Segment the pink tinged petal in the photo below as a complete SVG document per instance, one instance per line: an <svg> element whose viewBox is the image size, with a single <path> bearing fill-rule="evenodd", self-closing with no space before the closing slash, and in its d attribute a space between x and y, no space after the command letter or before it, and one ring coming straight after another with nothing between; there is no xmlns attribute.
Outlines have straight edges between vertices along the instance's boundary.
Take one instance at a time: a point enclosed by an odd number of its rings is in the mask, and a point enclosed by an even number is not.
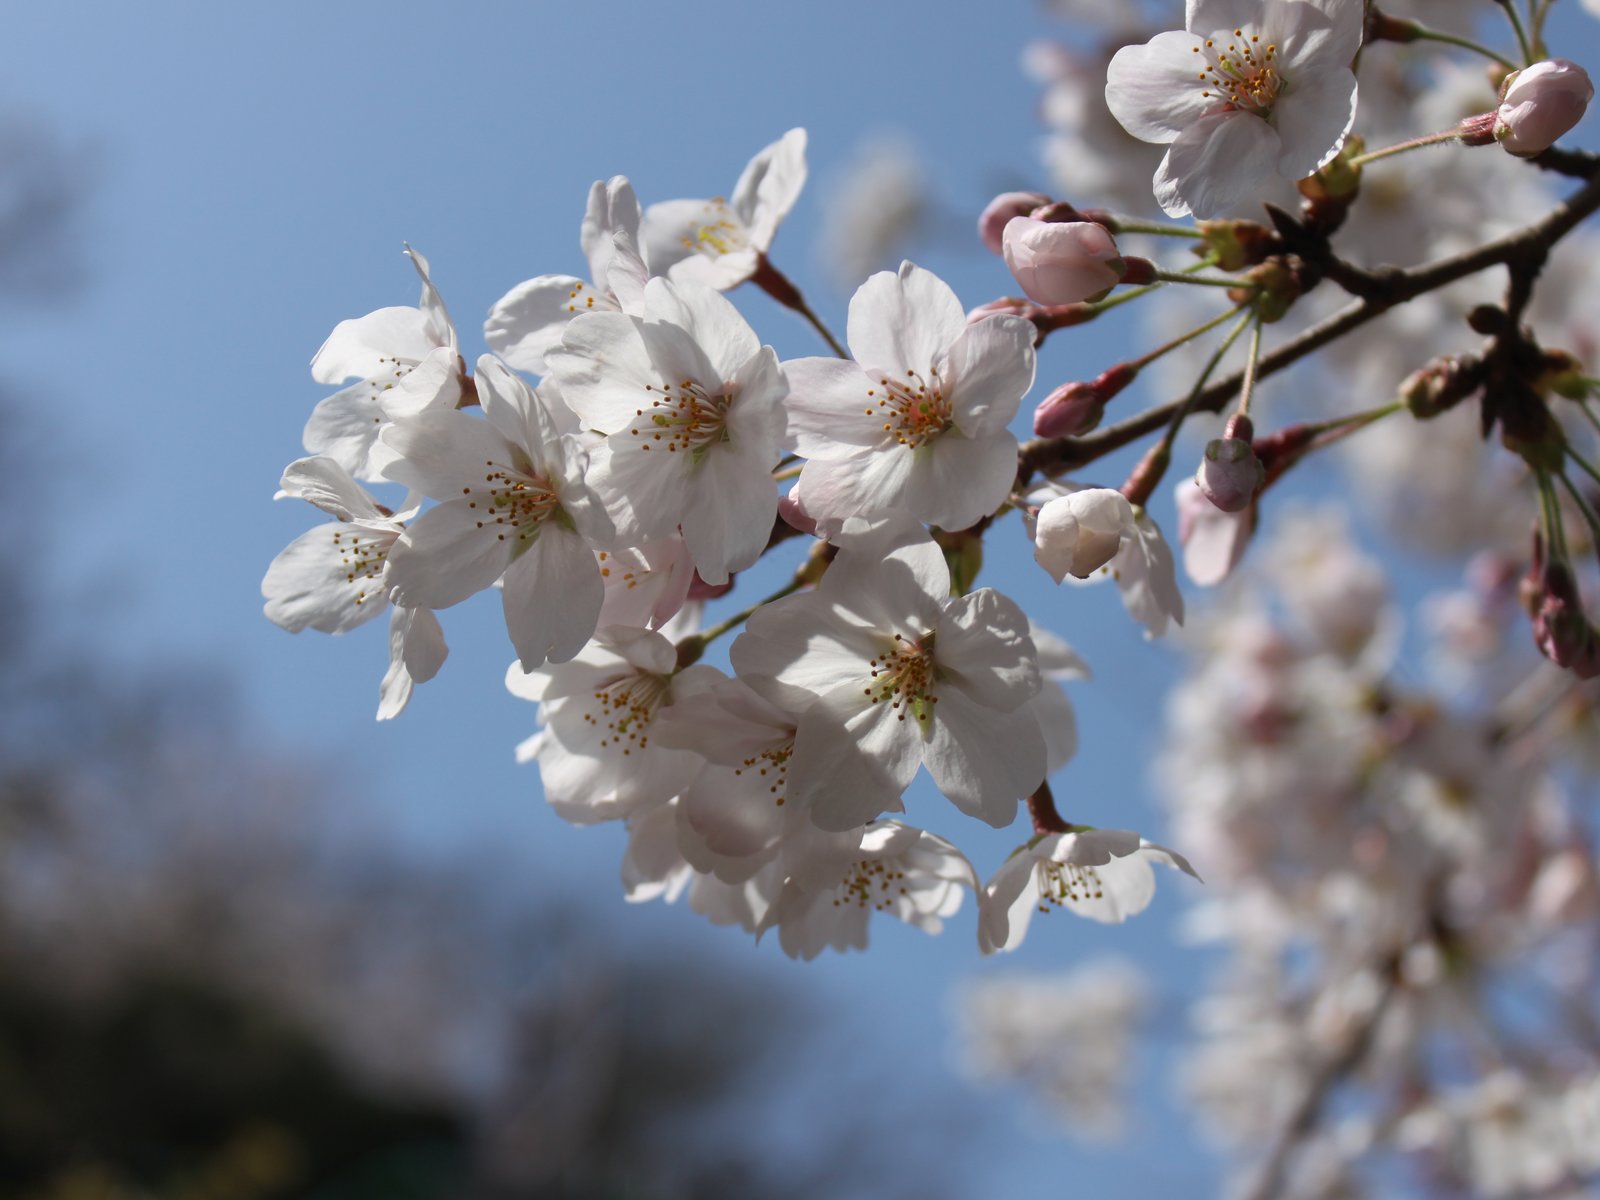
<svg viewBox="0 0 1600 1200"><path fill-rule="evenodd" d="M1005 429L971 438L952 428L910 453L912 462L905 493L905 505L918 519L947 530L964 530L997 511L1010 493L1017 471L1017 443L1014 435Z"/></svg>
<svg viewBox="0 0 1600 1200"><path fill-rule="evenodd" d="M731 198L731 206L748 228L753 248L763 252L769 248L779 225L796 203L807 177L806 153L807 135L803 128L795 128L757 154L746 166L735 186Z"/></svg>
<svg viewBox="0 0 1600 1200"><path fill-rule="evenodd" d="M605 591L593 551L582 538L551 521L541 527L537 538L506 570L501 598L509 636L525 671L535 670L547 661L561 663L576 657L594 633Z"/></svg>
<svg viewBox="0 0 1600 1200"><path fill-rule="evenodd" d="M1182 625L1184 613L1182 596L1177 586L1175 564L1171 551L1155 524L1146 516L1140 516L1136 524L1138 536L1125 545L1124 554L1112 563L1124 604L1130 614L1146 628L1147 638L1164 635L1169 620Z"/></svg>
<svg viewBox="0 0 1600 1200"><path fill-rule="evenodd" d="M956 688L940 687L930 732L924 747L923 759L940 790L965 813L1000 829L1014 821L1020 799L1035 790L1044 778L1046 762L1045 745L1036 719L1028 709L1006 714L980 704Z"/></svg>
<svg viewBox="0 0 1600 1200"><path fill-rule="evenodd" d="M1323 72L1349 71L1361 44L1365 23L1364 5L1346 0L1291 0L1267 6L1263 22L1263 41L1278 45L1280 71L1291 86L1300 86L1302 80Z"/></svg>
<svg viewBox="0 0 1600 1200"><path fill-rule="evenodd" d="M954 291L934 273L909 262L903 262L898 273L880 272L868 278L855 293L849 305L847 339L853 356L869 374L888 371L897 375L911 369L925 374L941 360L966 329L965 313Z"/></svg>
<svg viewBox="0 0 1600 1200"><path fill-rule="evenodd" d="M295 461L286 468L281 478L278 498L289 497L302 499L342 521L366 521L385 524L388 520L378 509L372 498L337 460L326 456L314 456Z"/></svg>
<svg viewBox="0 0 1600 1200"><path fill-rule="evenodd" d="M679 844L685 856L698 871L710 873L727 882L736 883L748 879L773 856L783 827L784 809L774 802L773 789L780 787L775 768L762 763L748 767L708 766L679 800Z"/></svg>
<svg viewBox="0 0 1600 1200"><path fill-rule="evenodd" d="M782 363L789 387L787 399L788 427L798 453L806 459L837 458L855 448L875 447L884 441L883 419L875 414L869 390L874 385L856 362L831 358L805 358Z"/></svg>
<svg viewBox="0 0 1600 1200"><path fill-rule="evenodd" d="M349 523L332 523L316 527L296 539L271 562L262 583L266 617L294 634L308 627L325 633L343 633L369 621L386 607L384 560L396 536Z"/></svg>
<svg viewBox="0 0 1600 1200"><path fill-rule="evenodd" d="M574 319L566 328L560 346L546 353L546 363L559 388L563 402L580 418L584 428L609 433L625 428L640 409L647 409L651 398L645 387L659 388L663 381L634 320L620 313L593 313Z"/></svg>
<svg viewBox="0 0 1600 1200"><path fill-rule="evenodd" d="M914 465L914 452L897 445L882 450L867 450L849 457L810 460L805 463L796 489L803 498L801 502L807 515L817 523L819 534L830 535L850 516L871 519L891 513L902 507Z"/></svg>
<svg viewBox="0 0 1600 1200"><path fill-rule="evenodd" d="M1281 149L1277 164L1278 173L1286 179L1297 180L1315 172L1336 156L1353 124L1358 99L1355 75L1345 67L1322 72L1309 72L1303 84L1298 82L1287 88L1274 107L1272 120L1281 141Z"/></svg>
<svg viewBox="0 0 1600 1200"><path fill-rule="evenodd" d="M1205 498L1193 480L1186 480L1175 489L1179 518L1179 534L1186 574L1197 585L1205 587L1218 585L1227 577L1242 558L1254 529L1254 514L1250 506L1231 514L1218 509Z"/></svg>
<svg viewBox="0 0 1600 1200"><path fill-rule="evenodd" d="M917 722L905 719L905 709L894 709L886 702L869 702L856 680L836 687L807 708L799 720L789 781L791 801L807 807L815 824L824 831L840 832L855 828L889 810L899 810L901 796L920 765L922 739Z"/></svg>
<svg viewBox="0 0 1600 1200"><path fill-rule="evenodd" d="M1161 32L1144 45L1122 47L1108 64L1105 100L1114 117L1130 134L1143 141L1158 144L1171 143L1217 106L1217 98L1202 94L1207 90L1196 64L1203 56L1194 52L1208 34L1196 28L1196 34L1174 31Z"/></svg>
<svg viewBox="0 0 1600 1200"><path fill-rule="evenodd" d="M780 863L773 859L748 880L733 884L702 874L695 877L690 885L689 902L691 909L717 925L737 925L749 933L756 933L785 881Z"/></svg>
<svg viewBox="0 0 1600 1200"><path fill-rule="evenodd" d="M391 372L397 358L409 362L421 361L437 344L429 334L429 316L418 308L398 306L376 310L362 317L341 321L313 358L311 365L312 377L319 383L336 384L352 378L368 379Z"/></svg>
<svg viewBox="0 0 1600 1200"><path fill-rule="evenodd" d="M943 372L955 426L970 438L1004 431L1016 414L1021 401L1033 384L1035 373L1034 329L1031 323L1018 317L994 316L966 327L950 347Z"/></svg>
<svg viewBox="0 0 1600 1200"><path fill-rule="evenodd" d="M1172 143L1156 173L1154 184L1155 197L1165 212L1175 217L1190 214L1203 219L1218 217L1258 192L1275 171L1283 146L1277 133L1264 119L1239 109L1200 117Z"/></svg>
<svg viewBox="0 0 1600 1200"><path fill-rule="evenodd" d="M515 534L483 520L481 510L470 508L464 499L438 504L412 523L390 552L387 581L393 601L403 606L436 609L449 607L492 585L510 563Z"/></svg>
<svg viewBox="0 0 1600 1200"><path fill-rule="evenodd" d="M570 275L544 275L522 282L494 304L485 323L484 331L486 343L512 367L538 374L546 373L546 354L560 343L565 328L576 315L597 311L611 311L615 307L594 285Z"/></svg>
<svg viewBox="0 0 1600 1200"><path fill-rule="evenodd" d="M665 322L682 330L703 356L682 362L673 374L693 378L708 386L717 381L731 380L761 349L760 341L738 310L716 290L692 283L678 283L658 278L650 281L645 288L645 311L647 339L656 322Z"/></svg>
<svg viewBox="0 0 1600 1200"><path fill-rule="evenodd" d="M1041 676L1026 616L1013 601L990 588L984 588L948 602L938 624L935 647L941 698L949 688L958 689L974 702L1000 712L1011 712L1035 697L1041 686Z"/></svg>

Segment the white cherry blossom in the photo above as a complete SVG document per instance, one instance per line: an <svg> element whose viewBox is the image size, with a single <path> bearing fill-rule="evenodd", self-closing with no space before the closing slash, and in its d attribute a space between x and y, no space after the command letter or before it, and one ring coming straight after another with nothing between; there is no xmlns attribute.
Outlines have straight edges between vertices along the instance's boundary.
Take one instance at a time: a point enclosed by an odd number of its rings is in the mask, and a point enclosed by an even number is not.
<svg viewBox="0 0 1600 1200"><path fill-rule="evenodd" d="M755 612L729 654L739 675L775 704L799 715L787 795L808 808L820 829L846 831L900 805L900 797L921 765L961 810L999 828L1014 820L1018 802L1044 778L1045 746L1030 703L1041 687L1040 674L1026 619L1013 602L989 588L951 599L949 572L942 553L931 540L902 528L851 539L838 554L817 590L767 604Z"/></svg>
<svg viewBox="0 0 1600 1200"><path fill-rule="evenodd" d="M965 891L978 888L972 864L952 844L930 833L894 821L873 822L856 832L853 846L815 863L807 875L790 877L763 919L760 932L778 928L781 948L791 957L811 960L828 947L840 952L866 948L870 915L879 911L934 935L942 930L943 920L959 910Z"/></svg>
<svg viewBox="0 0 1600 1200"><path fill-rule="evenodd" d="M466 373L457 346L457 336L444 305L431 281L429 264L419 251L405 249L423 283L418 307L385 307L361 317L340 322L310 364L315 381L335 385L353 378L360 381L319 402L305 427L303 441L308 454L330 456L358 480L378 480L391 455L378 439L382 430L396 418L458 406Z"/></svg>
<svg viewBox="0 0 1600 1200"><path fill-rule="evenodd" d="M643 314L597 313L575 319L546 359L566 403L589 429L608 436L591 451L590 480L616 522L619 544L636 546L682 533L696 569L707 583L717 584L754 563L766 546L777 512L777 490L770 473L779 458L785 427L783 400L789 387L773 350L763 345L729 301L707 287L655 278L645 287Z"/></svg>
<svg viewBox="0 0 1600 1200"><path fill-rule="evenodd" d="M379 506L334 459L314 456L291 464L284 472L278 497L300 497L338 519L302 534L274 559L262 582L266 617L291 633L307 628L338 635L368 622L389 607L385 575L388 554L405 529L404 519ZM393 608L390 625L390 666L380 686L379 720L390 719L405 708L415 683L433 678L448 652L437 618L427 608Z"/></svg>
<svg viewBox="0 0 1600 1200"><path fill-rule="evenodd" d="M641 210L630 181L620 175L592 185L580 231L580 246L589 263L590 280L562 274L541 275L517 285L493 306L484 326L485 340L510 366L537 374L546 372L545 354L559 343L567 322L582 313L600 311L638 312L647 273L638 248Z"/></svg>
<svg viewBox="0 0 1600 1200"><path fill-rule="evenodd" d="M656 717L677 700L709 687L721 676L713 667L696 665L678 670L676 646L659 632L612 625L599 630L582 652L571 661L525 673L514 663L505 682L514 695L540 703L541 731L518 747L519 761L537 760L545 797L560 817L577 824L591 824L628 816L667 802L691 783L704 763L697 753L665 747L654 739Z"/></svg>
<svg viewBox="0 0 1600 1200"><path fill-rule="evenodd" d="M587 457L575 440L560 436L536 392L497 360L485 355L478 364L478 390L486 421L455 411L432 412L397 422L385 432L385 441L399 457L385 468L388 476L442 501L411 524L391 552L388 581L395 603L436 609L454 605L503 578L502 605L509 635L525 670L574 656L594 631L603 599L603 584L593 545L608 542L612 532L604 511L584 480Z"/></svg>
<svg viewBox="0 0 1600 1200"><path fill-rule="evenodd" d="M1151 862L1161 863L1199 878L1185 858L1130 831L1080 828L1073 831L1037 836L1011 856L980 894L979 947L986 953L1015 949L1022 942L1034 913L1060 908L1101 923L1120 923L1144 910L1154 896L1155 884Z"/></svg>
<svg viewBox="0 0 1600 1200"><path fill-rule="evenodd" d="M644 212L642 230L645 258L653 275L667 275L676 282L688 281L725 291L754 276L779 227L796 202L806 180L806 130L796 127L758 153L744 168L729 199L675 200L653 204Z"/></svg>
<svg viewBox="0 0 1600 1200"><path fill-rule="evenodd" d="M875 273L857 290L849 306L847 337L854 361L811 357L784 363L790 382L790 427L800 455L807 459L796 491L807 514L828 529L850 517L875 518L903 509L923 522L948 529L966 529L1001 506L1015 479L1017 442L1007 427L1034 380L1033 325L1017 316L994 316L970 325L953 290L932 272L906 261L897 272Z"/></svg>
<svg viewBox="0 0 1600 1200"><path fill-rule="evenodd" d="M1187 0L1185 32L1162 32L1143 45L1124 47L1113 58L1107 72L1106 101L1113 114L1136 138L1169 147L1152 182L1157 201L1170 216L1217 217L1252 196L1274 175L1293 181L1313 173L1336 155L1354 119L1357 84L1351 65L1362 39L1366 6L1359 0Z"/></svg>

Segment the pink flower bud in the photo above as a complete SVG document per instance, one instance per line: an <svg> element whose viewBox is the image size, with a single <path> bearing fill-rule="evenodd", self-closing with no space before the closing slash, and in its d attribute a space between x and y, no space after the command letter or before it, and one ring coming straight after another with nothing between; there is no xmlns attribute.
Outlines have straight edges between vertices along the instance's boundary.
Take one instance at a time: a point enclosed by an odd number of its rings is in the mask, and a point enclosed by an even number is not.
<svg viewBox="0 0 1600 1200"><path fill-rule="evenodd" d="M1265 480L1265 468L1254 452L1251 443L1252 427L1248 417L1241 414L1230 420L1224 437L1209 441L1194 479L1201 492L1213 505L1224 512L1235 513L1245 508Z"/></svg>
<svg viewBox="0 0 1600 1200"><path fill-rule="evenodd" d="M999 195L989 202L978 219L977 227L979 236L983 243L992 253L999 255L1003 253L1003 232L1008 222L1015 217L1028 215L1035 209L1050 203L1050 197L1034 192L1007 192Z"/></svg>
<svg viewBox="0 0 1600 1200"><path fill-rule="evenodd" d="M1019 215L1008 222L1003 233L1003 252L1008 268L1029 297L1045 305L1061 305L1086 300L1109 290L1123 278L1124 266L1113 238L1103 226L1089 222L1045 222Z"/></svg>
<svg viewBox="0 0 1600 1200"><path fill-rule="evenodd" d="M1562 58L1540 62L1509 75L1502 87L1501 102L1495 116L1494 137L1508 152L1520 157L1531 157L1543 152L1578 123L1595 93L1587 73L1578 65Z"/></svg>
<svg viewBox="0 0 1600 1200"><path fill-rule="evenodd" d="M1109 369L1091 382L1076 381L1063 384L1047 395L1037 408L1034 417L1034 432L1039 437L1077 436L1092 430L1099 422L1106 403L1132 382L1139 372L1129 364L1120 364Z"/></svg>
<svg viewBox="0 0 1600 1200"><path fill-rule="evenodd" d="M1536 644L1543 655L1558 666L1572 670L1582 678L1590 678L1600 672L1600 636L1586 618L1576 583L1569 569L1561 562L1549 562L1543 567L1541 588L1533 614L1533 631Z"/></svg>
<svg viewBox="0 0 1600 1200"><path fill-rule="evenodd" d="M780 497L778 503L778 513L782 520L796 530L809 536L818 536L817 522L805 510L800 500L791 492Z"/></svg>

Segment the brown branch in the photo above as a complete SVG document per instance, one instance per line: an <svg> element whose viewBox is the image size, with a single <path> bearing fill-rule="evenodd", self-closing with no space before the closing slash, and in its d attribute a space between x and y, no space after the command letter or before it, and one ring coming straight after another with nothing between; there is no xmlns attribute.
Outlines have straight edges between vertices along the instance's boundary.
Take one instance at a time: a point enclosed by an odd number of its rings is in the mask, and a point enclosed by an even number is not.
<svg viewBox="0 0 1600 1200"><path fill-rule="evenodd" d="M1538 262L1557 241L1600 208L1600 157L1592 156L1589 182L1538 222L1477 248L1407 270L1388 268L1367 269L1345 263L1329 254L1317 266L1335 282L1360 298L1261 357L1256 377L1267 378L1393 308L1495 265ZM1019 488L1026 486L1035 473L1073 469L1092 462L1164 426L1184 402L1177 399L1090 435L1028 441L1019 449ZM1244 377L1240 370L1204 388L1193 405L1193 411L1218 411L1237 393Z"/></svg>

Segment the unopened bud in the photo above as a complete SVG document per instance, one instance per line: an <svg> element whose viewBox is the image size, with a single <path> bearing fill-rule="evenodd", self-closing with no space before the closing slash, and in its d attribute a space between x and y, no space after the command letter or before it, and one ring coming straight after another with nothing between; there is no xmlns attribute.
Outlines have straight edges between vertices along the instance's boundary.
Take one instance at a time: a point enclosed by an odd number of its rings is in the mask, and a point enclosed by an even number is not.
<svg viewBox="0 0 1600 1200"><path fill-rule="evenodd" d="M1428 419L1453 407L1477 389L1479 383L1475 361L1456 356L1445 356L1436 359L1409 375L1399 387L1399 398L1417 419Z"/></svg>
<svg viewBox="0 0 1600 1200"><path fill-rule="evenodd" d="M1008 267L1028 296L1044 305L1061 305L1084 301L1104 294L1120 281L1126 271L1114 239L1102 226L1089 222L1051 223L1020 216L1010 219L1003 232L1003 253Z"/></svg>
<svg viewBox="0 0 1600 1200"><path fill-rule="evenodd" d="M1240 414L1230 420L1225 437L1208 442L1194 480L1206 499L1223 512L1234 513L1246 508L1265 479L1265 468L1254 452L1250 439L1252 428L1248 417Z"/></svg>
<svg viewBox="0 0 1600 1200"><path fill-rule="evenodd" d="M1099 423L1106 403L1131 383L1139 371L1130 364L1124 363L1111 368L1092 381L1076 381L1063 384L1047 395L1035 410L1033 431L1040 437L1076 436L1089 432Z"/></svg>
<svg viewBox="0 0 1600 1200"><path fill-rule="evenodd" d="M993 253L1000 256L1003 252L1003 232L1008 222L1015 217L1028 215L1038 208L1050 203L1050 198L1041 192L1004 192L989 202L978 219L977 227L980 240Z"/></svg>
<svg viewBox="0 0 1600 1200"><path fill-rule="evenodd" d="M1553 561L1546 564L1542 573L1540 594L1533 616L1533 631L1536 644L1543 655L1558 666L1573 670L1583 678L1590 678L1600 671L1600 650L1597 646L1597 632L1584 615L1581 598L1570 570L1563 562Z"/></svg>
<svg viewBox="0 0 1600 1200"><path fill-rule="evenodd" d="M1532 157L1546 150L1579 122L1594 94L1592 83L1584 70L1576 64L1563 59L1541 61L1509 75L1502 86L1501 101L1495 115L1493 136L1508 152L1520 157Z"/></svg>
<svg viewBox="0 0 1600 1200"><path fill-rule="evenodd" d="M1541 372L1535 385L1538 390L1552 392L1566 399L1582 402L1594 392L1583 365L1574 355L1562 350L1545 351Z"/></svg>
<svg viewBox="0 0 1600 1200"><path fill-rule="evenodd" d="M1035 522L1035 558L1059 584L1068 574L1084 580L1112 559L1119 552L1124 534L1133 524L1133 509L1123 495L1112 489L1088 488L1052 499L1041 507Z"/></svg>
<svg viewBox="0 0 1600 1200"><path fill-rule="evenodd" d="M1302 294L1303 285L1298 273L1279 262L1274 261L1261 264L1250 271L1245 278L1254 288L1242 288L1230 290L1229 295L1237 303L1252 303L1262 323L1273 323L1282 319Z"/></svg>
<svg viewBox="0 0 1600 1200"><path fill-rule="evenodd" d="M1360 165L1352 165L1352 161L1364 152L1365 142L1359 135L1348 135L1336 156L1312 175L1300 180L1296 186L1301 195L1314 206L1332 203L1348 204L1359 192L1361 177Z"/></svg>

